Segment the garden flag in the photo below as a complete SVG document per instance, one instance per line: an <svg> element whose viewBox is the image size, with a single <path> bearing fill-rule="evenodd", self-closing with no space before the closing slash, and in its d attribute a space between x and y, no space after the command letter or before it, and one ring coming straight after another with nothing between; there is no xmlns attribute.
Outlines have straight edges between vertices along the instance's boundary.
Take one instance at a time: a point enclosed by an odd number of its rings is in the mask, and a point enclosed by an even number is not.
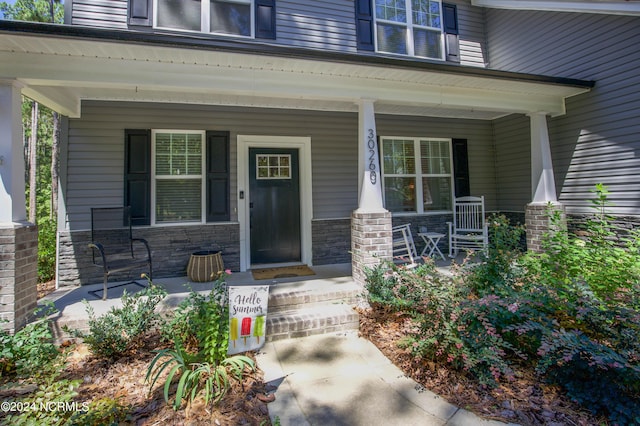
<svg viewBox="0 0 640 426"><path fill-rule="evenodd" d="M229 355L257 349L263 346L265 342L266 328L266 318L268 306L269 286L229 286L229 340L228 353Z"/></svg>

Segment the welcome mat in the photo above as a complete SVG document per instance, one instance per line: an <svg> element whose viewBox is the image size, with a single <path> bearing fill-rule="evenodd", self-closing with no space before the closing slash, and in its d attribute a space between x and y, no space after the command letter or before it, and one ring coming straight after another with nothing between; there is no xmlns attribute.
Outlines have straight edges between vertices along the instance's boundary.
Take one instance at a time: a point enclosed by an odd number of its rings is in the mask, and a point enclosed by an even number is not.
<svg viewBox="0 0 640 426"><path fill-rule="evenodd" d="M306 276L315 275L314 271L306 265L299 265L295 266L291 266L273 268L255 269L251 271L254 279L259 280L282 278L287 278L301 276Z"/></svg>

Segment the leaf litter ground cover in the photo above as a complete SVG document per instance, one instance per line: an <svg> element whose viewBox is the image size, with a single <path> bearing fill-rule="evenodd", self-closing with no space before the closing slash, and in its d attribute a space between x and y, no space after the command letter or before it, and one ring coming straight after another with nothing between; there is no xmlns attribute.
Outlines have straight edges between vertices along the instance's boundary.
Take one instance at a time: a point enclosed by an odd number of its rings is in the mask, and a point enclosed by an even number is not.
<svg viewBox="0 0 640 426"><path fill-rule="evenodd" d="M411 326L411 318L407 315L389 312L379 309L359 309L360 319L360 334L378 347L387 358L421 386L432 391L458 407L474 412L484 418L523 425L544 425L553 426L576 425L583 426L601 424L608 424L605 419L597 419L563 395L559 388L541 383L532 371L522 370L516 371L516 379L493 389L483 386L471 378L450 369L445 365L432 362L416 361L409 351L402 348L399 344L406 337Z"/></svg>
<svg viewBox="0 0 640 426"><path fill-rule="evenodd" d="M125 421L118 424L146 425L270 425L267 404L263 401L267 390L262 379L262 373L259 369L254 373L246 374L241 383L235 383L230 391L218 405L205 405L202 399L198 399L185 409L176 411L164 401L162 384L158 383L150 392L149 384L144 381L147 370L156 350L166 346L161 343L158 335L150 332L126 356L113 361L109 361L95 357L83 343L69 344L69 356L61 378L83 380L77 391L78 395L75 399L79 402L90 402L105 398L117 400L120 406L126 407L128 413ZM0 395L2 399L20 397L20 390L13 392L5 385ZM175 393L176 382L170 391ZM0 425L5 423L0 415Z"/></svg>

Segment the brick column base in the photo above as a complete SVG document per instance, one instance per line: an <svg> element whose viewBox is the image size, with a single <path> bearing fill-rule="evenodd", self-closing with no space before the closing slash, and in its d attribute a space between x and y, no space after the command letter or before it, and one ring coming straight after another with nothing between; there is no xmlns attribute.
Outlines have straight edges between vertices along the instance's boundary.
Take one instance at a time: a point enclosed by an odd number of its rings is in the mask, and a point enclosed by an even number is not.
<svg viewBox="0 0 640 426"><path fill-rule="evenodd" d="M542 252L542 242L544 235L553 230L551 226L550 214L550 210L560 210L564 221L566 220L564 206L556 202L554 203L531 203L526 206L525 215L526 238L527 242L527 250L535 252Z"/></svg>
<svg viewBox="0 0 640 426"><path fill-rule="evenodd" d="M13 333L25 325L37 304L37 246L38 240L37 227L30 223L24 223L4 224L0 226L0 318L9 321L0 323L0 327Z"/></svg>
<svg viewBox="0 0 640 426"><path fill-rule="evenodd" d="M391 213L387 211L381 212L358 212L357 210L352 213L351 220L352 274L354 281L361 285L365 285L365 269L369 267L373 267L383 261L392 259L392 228Z"/></svg>

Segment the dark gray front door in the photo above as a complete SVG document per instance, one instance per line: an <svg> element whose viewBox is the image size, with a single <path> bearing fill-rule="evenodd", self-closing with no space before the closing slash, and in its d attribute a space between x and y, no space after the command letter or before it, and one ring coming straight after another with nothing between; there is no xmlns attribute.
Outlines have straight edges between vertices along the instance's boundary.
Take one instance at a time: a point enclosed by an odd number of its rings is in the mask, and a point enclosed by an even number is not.
<svg viewBox="0 0 640 426"><path fill-rule="evenodd" d="M250 224L251 264L297 262L301 261L300 222L300 199L298 153L297 149L251 148L249 152L250 184Z"/></svg>

